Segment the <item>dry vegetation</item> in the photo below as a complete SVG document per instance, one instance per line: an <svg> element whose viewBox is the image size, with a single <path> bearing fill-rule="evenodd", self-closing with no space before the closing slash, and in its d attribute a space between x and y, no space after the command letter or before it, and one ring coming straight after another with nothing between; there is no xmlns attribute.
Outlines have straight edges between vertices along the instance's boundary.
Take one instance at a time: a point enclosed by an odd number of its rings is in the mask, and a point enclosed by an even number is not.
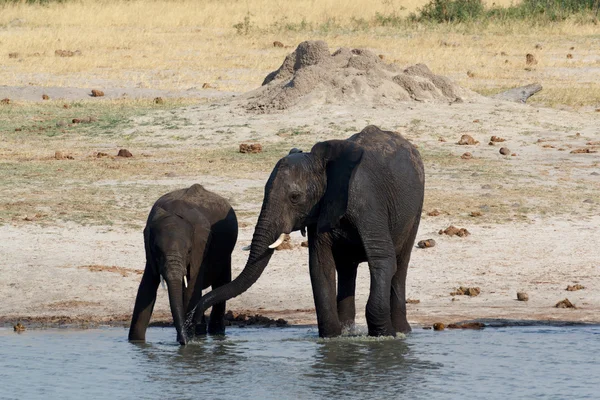
<svg viewBox="0 0 600 400"><path fill-rule="evenodd" d="M434 25L410 23L400 19L426 4L425 0L389 1L354 0L342 3L331 0L320 2L251 0L245 1L83 1L42 6L21 4L4 6L0 15L0 58L4 67L0 70L0 80L6 85L27 85L87 87L91 85L173 89L200 88L205 83L220 90L245 91L258 86L263 76L281 62L288 49L272 46L275 40L293 48L304 39L326 39L332 49L342 46L370 48L401 65L424 62L436 73L449 76L463 86L488 93L520 84L538 81L544 85L544 92L532 100L552 105L563 104L578 106L597 104L600 92L596 77L600 60L596 51L598 26L591 22L574 19L532 27L530 22L451 24ZM526 71L525 56L532 52L540 62ZM80 51L79 55L61 57L55 56L55 50ZM502 0L496 5L509 5L510 1Z"/></svg>

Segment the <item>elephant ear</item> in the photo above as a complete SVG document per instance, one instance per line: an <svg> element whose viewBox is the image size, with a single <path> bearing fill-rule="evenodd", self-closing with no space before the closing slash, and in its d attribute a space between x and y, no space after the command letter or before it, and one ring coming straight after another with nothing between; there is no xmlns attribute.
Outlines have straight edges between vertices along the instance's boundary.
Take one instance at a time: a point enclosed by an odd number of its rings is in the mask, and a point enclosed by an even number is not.
<svg viewBox="0 0 600 400"><path fill-rule="evenodd" d="M327 231L339 225L339 221L346 212L348 204L350 182L351 182L355 169L359 165L363 155L363 149L354 143L346 140L329 140L331 141L320 142L314 145L310 152L322 160L326 173L327 186L324 194L321 200L318 224L318 232Z"/></svg>

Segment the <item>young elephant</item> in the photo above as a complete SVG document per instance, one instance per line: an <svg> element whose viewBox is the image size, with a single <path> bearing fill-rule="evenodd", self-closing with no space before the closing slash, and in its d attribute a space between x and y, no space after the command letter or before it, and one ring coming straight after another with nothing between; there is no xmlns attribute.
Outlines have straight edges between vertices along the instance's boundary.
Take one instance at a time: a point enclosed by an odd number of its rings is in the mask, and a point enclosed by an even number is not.
<svg viewBox="0 0 600 400"><path fill-rule="evenodd" d="M151 209L144 232L144 237L146 256L146 267L138 290L129 333L129 341L143 341L155 303L158 287L162 278L166 281L173 320L177 331L177 339L180 344L186 345L190 333L184 327L189 304L194 304L202 295L202 290L210 286L214 289L231 281L231 255L237 239L238 227L235 212L225 199L205 189L200 184L194 184L190 188L173 191L160 197ZM220 302L212 308L208 326L208 333L224 333L224 324L225 302ZM205 326L204 312L199 310L194 315L195 334L204 333Z"/></svg>

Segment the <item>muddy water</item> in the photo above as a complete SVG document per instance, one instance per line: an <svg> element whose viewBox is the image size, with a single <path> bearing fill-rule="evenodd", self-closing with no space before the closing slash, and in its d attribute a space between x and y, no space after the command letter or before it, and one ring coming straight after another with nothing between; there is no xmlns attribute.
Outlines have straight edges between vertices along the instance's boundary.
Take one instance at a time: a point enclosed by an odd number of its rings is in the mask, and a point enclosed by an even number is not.
<svg viewBox="0 0 600 400"><path fill-rule="evenodd" d="M207 338L182 348L176 345L174 328L149 328L146 343L140 346L126 342L127 331L120 328L81 330L31 330L19 335L8 329L0 329L0 399L60 398L65 399L122 399L126 398L169 399L209 398L214 399L365 399L388 398L423 399L441 396L446 399L467 398L503 399L554 398L598 399L600 391L600 326L558 327L539 327L488 328L482 331L449 331L439 332L416 330L406 338L376 340L363 337L348 337L332 340L319 340L313 327L271 328L231 328L223 339Z"/></svg>

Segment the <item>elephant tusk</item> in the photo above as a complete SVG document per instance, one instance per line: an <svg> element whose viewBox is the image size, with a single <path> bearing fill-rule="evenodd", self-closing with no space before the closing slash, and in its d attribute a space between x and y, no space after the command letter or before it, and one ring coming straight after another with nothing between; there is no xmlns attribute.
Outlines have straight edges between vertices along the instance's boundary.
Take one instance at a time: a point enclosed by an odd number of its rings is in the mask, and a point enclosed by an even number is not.
<svg viewBox="0 0 600 400"><path fill-rule="evenodd" d="M249 251L251 248L251 244L243 247L242 246L242 250L245 251Z"/></svg>
<svg viewBox="0 0 600 400"><path fill-rule="evenodd" d="M186 289L188 286L187 278L184 274L183 279L183 281Z"/></svg>
<svg viewBox="0 0 600 400"><path fill-rule="evenodd" d="M302 236L305 237L306 237L306 228L304 227L302 227L300 231Z"/></svg>
<svg viewBox="0 0 600 400"><path fill-rule="evenodd" d="M283 232L279 237L274 243L269 246L270 249L273 249L277 247L282 244L285 238L285 234Z"/></svg>
<svg viewBox="0 0 600 400"><path fill-rule="evenodd" d="M162 288L165 289L166 289L166 285L163 276L162 278L162 274L160 278Z"/></svg>

